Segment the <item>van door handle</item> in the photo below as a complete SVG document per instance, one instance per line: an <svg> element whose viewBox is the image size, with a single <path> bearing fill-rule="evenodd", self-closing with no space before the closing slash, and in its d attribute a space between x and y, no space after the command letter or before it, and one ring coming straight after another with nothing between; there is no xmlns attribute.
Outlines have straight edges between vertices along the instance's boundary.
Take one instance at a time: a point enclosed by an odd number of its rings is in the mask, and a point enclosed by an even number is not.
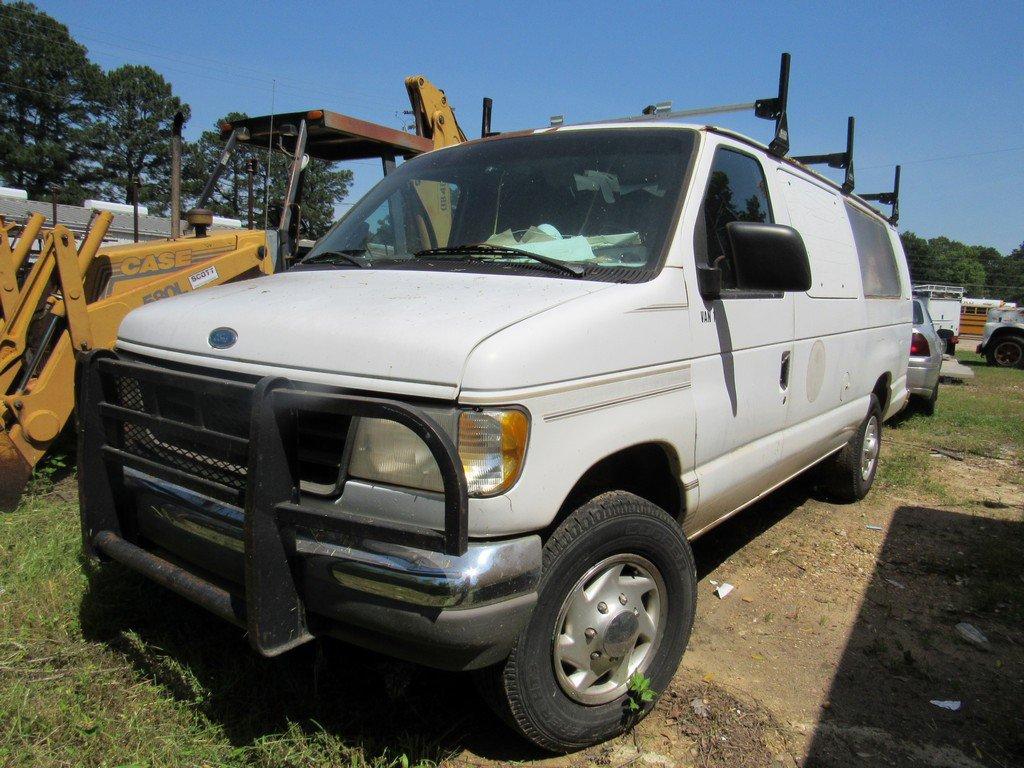
<svg viewBox="0 0 1024 768"><path fill-rule="evenodd" d="M784 392L788 389L790 372L791 351L783 351L781 359L780 384L780 389Z"/></svg>

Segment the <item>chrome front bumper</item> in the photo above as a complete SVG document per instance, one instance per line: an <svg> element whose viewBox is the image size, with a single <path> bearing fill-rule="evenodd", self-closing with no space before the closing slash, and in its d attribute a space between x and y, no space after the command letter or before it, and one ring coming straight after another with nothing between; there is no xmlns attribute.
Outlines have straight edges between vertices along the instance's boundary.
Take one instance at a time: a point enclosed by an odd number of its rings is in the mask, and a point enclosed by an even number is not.
<svg viewBox="0 0 1024 768"><path fill-rule="evenodd" d="M453 556L406 546L356 538L343 542L322 540L314 530L295 534L293 554L300 559L315 559L326 566L326 570L339 587L413 606L452 609L482 605L534 592L540 577L542 553L541 537L534 535L492 542L471 542L463 556ZM197 550L209 551L210 546L223 550L223 558L229 560L244 553L242 511L189 490L133 470L125 470L126 484L136 492L140 529L149 538L187 560L199 559L199 551L190 551L189 540L193 540ZM228 563L211 563L205 556L198 564L233 581L235 569Z"/></svg>
<svg viewBox="0 0 1024 768"><path fill-rule="evenodd" d="M329 540L315 531L297 531L286 539L302 600L314 634L328 634L387 654L446 669L474 669L498 662L507 655L516 636L531 617L541 572L542 548L540 536L532 535L507 540L471 542L463 555L455 556L367 539ZM130 469L125 471L125 488L133 495L141 546L173 561L186 578L193 568L218 580L226 595L244 598L245 553L243 511L166 481ZM244 617L227 615L226 609L220 614L244 625Z"/></svg>

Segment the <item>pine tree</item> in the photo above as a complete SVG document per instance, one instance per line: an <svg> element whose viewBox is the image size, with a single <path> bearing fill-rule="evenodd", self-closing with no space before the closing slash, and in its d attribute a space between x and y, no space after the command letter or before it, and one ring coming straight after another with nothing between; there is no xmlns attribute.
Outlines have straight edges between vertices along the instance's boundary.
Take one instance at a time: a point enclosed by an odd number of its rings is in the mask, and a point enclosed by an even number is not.
<svg viewBox="0 0 1024 768"><path fill-rule="evenodd" d="M191 109L173 93L171 85L159 73L147 66L127 64L105 74L99 96L100 120L89 130L90 141L97 184L105 195L130 203L132 199L131 181L138 179L140 183L140 199L162 213L168 209L170 178L170 141L174 116L180 109L187 120Z"/></svg>
<svg viewBox="0 0 1024 768"><path fill-rule="evenodd" d="M79 204L86 192L90 172L83 159L87 152L87 134L95 120L103 74L100 68L88 60L86 48L72 39L66 26L26 2L0 4L0 82L5 83L0 89L0 179L6 185L26 189L33 199L49 198L51 183L60 186L60 200Z"/></svg>

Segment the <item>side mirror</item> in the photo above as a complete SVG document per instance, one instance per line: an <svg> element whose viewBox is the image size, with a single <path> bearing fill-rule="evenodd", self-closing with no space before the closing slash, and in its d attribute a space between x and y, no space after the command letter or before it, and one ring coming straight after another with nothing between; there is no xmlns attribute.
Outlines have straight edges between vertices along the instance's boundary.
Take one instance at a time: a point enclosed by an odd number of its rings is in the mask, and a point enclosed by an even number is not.
<svg viewBox="0 0 1024 768"><path fill-rule="evenodd" d="M805 245L798 231L789 226L752 222L732 222L725 226L732 248L737 285L738 289L783 292L802 292L811 289L811 273Z"/></svg>
<svg viewBox="0 0 1024 768"><path fill-rule="evenodd" d="M811 286L811 275L806 248L798 231L788 226L755 222L735 221L726 225L726 230L731 246L737 290L783 292L808 291ZM697 274L699 291L702 297L709 300L719 298L721 294L721 270L717 267L698 267Z"/></svg>

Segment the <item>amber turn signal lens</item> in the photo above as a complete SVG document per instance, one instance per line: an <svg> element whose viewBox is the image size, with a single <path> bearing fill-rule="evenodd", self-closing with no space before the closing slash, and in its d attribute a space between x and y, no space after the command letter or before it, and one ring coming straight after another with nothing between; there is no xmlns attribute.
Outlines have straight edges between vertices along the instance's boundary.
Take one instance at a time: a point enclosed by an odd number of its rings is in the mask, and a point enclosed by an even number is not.
<svg viewBox="0 0 1024 768"><path fill-rule="evenodd" d="M460 415L458 431L458 449L463 466L469 493L474 496L492 496L506 491L516 482L522 469L528 440L529 420L524 412L517 410L495 411L465 411Z"/></svg>

